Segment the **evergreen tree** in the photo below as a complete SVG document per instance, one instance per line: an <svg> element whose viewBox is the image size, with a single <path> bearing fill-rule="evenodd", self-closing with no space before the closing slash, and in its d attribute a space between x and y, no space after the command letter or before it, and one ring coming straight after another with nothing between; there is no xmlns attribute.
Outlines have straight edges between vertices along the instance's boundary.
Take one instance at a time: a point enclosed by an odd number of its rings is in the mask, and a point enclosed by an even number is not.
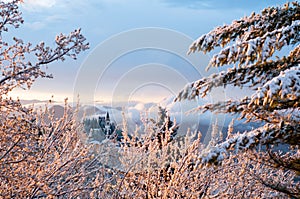
<svg viewBox="0 0 300 199"><path fill-rule="evenodd" d="M253 94L237 100L233 99L201 106L196 108L200 112L210 111L218 113L239 114L241 119L246 117L246 122L258 122L262 125L252 130L233 135L225 141L207 149L199 158L200 163L219 163L232 152L255 149L263 145L268 153L268 159L261 160L274 165L278 169L295 173L295 179L299 178L300 168L300 153L299 149L300 141L300 40L299 32L300 28L300 7L298 2L292 2L280 7L265 8L260 14L253 13L249 16L234 21L229 25L218 27L194 41L190 46L189 53L193 53L197 51L210 52L219 47L220 51L213 55L207 68L229 66L228 69L203 78L188 85L179 93L176 100L191 99L207 96L213 88L230 86L242 88L249 88L253 90ZM280 182L264 182L267 186L288 194L293 197L300 197L299 185L292 187L285 186ZM278 152L278 145L288 148L285 153ZM293 49L287 54L281 55L289 49Z"/></svg>
<svg viewBox="0 0 300 199"><path fill-rule="evenodd" d="M158 118L155 124L155 128L157 128L154 130L155 134L154 136L157 140L160 148L170 142L173 141L179 127L176 123L176 122L171 121L170 117L167 112L166 110L167 109L160 106L158 108Z"/></svg>

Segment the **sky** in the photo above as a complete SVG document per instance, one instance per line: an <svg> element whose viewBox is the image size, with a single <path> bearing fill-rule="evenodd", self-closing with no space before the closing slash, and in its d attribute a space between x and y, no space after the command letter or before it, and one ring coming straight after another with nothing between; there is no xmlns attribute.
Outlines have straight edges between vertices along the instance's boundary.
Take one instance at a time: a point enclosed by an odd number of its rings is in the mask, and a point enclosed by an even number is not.
<svg viewBox="0 0 300 199"><path fill-rule="evenodd" d="M219 0L126 0L25 0L21 7L25 22L20 28L9 32L6 36L11 37L15 36L28 42L37 43L44 41L50 46L54 46L54 37L61 32L66 34L80 27L84 35L90 44L90 49L80 54L77 60L68 60L64 62L57 62L49 65L47 71L53 74L54 79L38 79L29 91L15 90L12 95L25 99L34 99L43 100L50 99L53 95L55 100L60 101L67 97L71 100L75 99L77 95L84 101L97 101L101 102L116 101L158 101L165 97L176 94L187 83L198 79L212 72L206 73L204 69L211 55L205 55L199 54L187 56L186 53L189 45L194 39L220 25L228 24L233 20L249 15L254 11L258 12L266 7L274 5L281 5L286 2L281 0L276 1L270 0L261 1Z"/></svg>

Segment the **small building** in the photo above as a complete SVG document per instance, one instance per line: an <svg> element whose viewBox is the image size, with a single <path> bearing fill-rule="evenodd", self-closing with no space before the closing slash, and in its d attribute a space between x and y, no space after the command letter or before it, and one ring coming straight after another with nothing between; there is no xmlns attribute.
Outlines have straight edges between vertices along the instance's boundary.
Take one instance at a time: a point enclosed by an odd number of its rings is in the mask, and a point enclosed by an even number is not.
<svg viewBox="0 0 300 199"><path fill-rule="evenodd" d="M107 112L105 115L101 115L96 118L95 117L91 119L86 119L84 120L84 124L86 131L88 134L88 136L89 142L94 141L100 141L100 142L106 138L110 138L110 136L114 133L116 129L116 125L115 122L111 121L109 113Z"/></svg>
<svg viewBox="0 0 300 199"><path fill-rule="evenodd" d="M103 131L106 136L107 137L108 137L114 132L116 128L115 123L110 120L110 117L108 111L104 117L103 116L99 116L98 118L98 122L101 129Z"/></svg>

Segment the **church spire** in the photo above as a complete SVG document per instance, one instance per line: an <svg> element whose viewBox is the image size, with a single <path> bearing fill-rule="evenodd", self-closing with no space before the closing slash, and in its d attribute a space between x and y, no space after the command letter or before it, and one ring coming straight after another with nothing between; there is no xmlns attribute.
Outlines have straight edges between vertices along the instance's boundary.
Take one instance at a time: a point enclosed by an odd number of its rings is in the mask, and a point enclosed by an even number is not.
<svg viewBox="0 0 300 199"><path fill-rule="evenodd" d="M106 116L105 120L107 121L110 121L109 113L107 111Z"/></svg>

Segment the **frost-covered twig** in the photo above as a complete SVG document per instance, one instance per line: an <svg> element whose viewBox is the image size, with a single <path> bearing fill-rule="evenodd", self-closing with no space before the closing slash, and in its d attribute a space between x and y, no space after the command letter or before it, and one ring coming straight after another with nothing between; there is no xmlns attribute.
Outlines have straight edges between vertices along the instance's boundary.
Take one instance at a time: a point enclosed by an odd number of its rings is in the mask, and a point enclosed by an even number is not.
<svg viewBox="0 0 300 199"><path fill-rule="evenodd" d="M56 47L53 49L47 46L42 42L35 47L31 48L31 43L24 45L22 40L15 38L14 39L16 43L13 45L8 47L1 52L0 57L0 61L2 64L0 68L2 70L2 74L3 78L0 81L0 89L1 93L7 93L12 89L17 86L30 87L34 80L38 77L52 77L52 75L48 75L40 68L43 66L58 60L64 61L67 56L68 56L76 60L76 56L81 52L89 48L89 44L85 41L85 37L81 34L81 30L77 29L68 35L59 34L56 38ZM26 55L32 54L34 53L37 58L37 63L25 62Z"/></svg>

